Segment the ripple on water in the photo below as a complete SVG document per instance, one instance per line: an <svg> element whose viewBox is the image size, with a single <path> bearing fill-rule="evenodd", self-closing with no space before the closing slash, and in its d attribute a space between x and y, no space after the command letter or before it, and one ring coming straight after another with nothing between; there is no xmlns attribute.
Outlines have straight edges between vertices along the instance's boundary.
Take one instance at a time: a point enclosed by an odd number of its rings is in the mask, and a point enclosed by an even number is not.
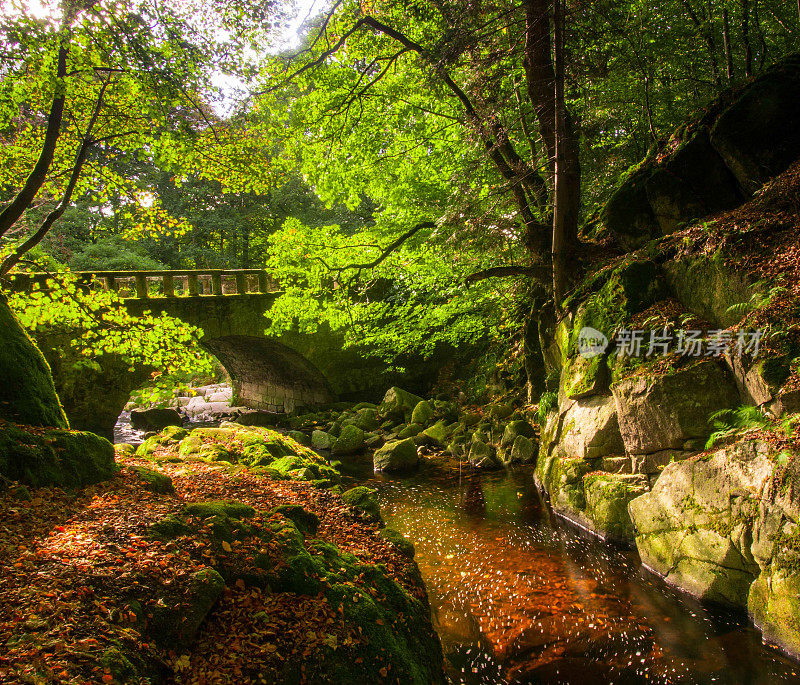
<svg viewBox="0 0 800 685"><path fill-rule="evenodd" d="M452 680L461 683L719 683L764 685L780 682L799 682L797 665L762 645L758 633L740 616L704 608L643 571L634 553L615 550L557 522L534 488L530 468L461 478L433 471L406 479L373 478L370 483L378 487L385 520L415 543L418 563L430 595L433 619L442 640Z"/></svg>

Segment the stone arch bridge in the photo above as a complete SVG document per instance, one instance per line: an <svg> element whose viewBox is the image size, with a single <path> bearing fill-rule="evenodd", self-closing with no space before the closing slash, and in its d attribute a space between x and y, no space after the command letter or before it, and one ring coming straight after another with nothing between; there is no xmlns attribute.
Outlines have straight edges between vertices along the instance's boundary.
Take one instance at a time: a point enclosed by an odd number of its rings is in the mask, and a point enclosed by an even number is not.
<svg viewBox="0 0 800 685"><path fill-rule="evenodd" d="M326 341L311 346L299 336L276 339L264 336L268 321L265 315L281 293L276 282L264 270L175 270L171 271L113 271L73 272L85 288L114 290L122 296L124 307L132 315L165 313L202 329L204 333L201 344L218 359L231 377L235 402L255 408L278 412L291 411L300 406L311 407L332 402L337 392L349 390L341 386L334 389L326 376L308 357L324 359L342 354L340 341L334 336L327 342L329 347L340 347L323 354ZM44 290L51 275L38 273L12 275L11 290L27 291L37 284Z"/></svg>

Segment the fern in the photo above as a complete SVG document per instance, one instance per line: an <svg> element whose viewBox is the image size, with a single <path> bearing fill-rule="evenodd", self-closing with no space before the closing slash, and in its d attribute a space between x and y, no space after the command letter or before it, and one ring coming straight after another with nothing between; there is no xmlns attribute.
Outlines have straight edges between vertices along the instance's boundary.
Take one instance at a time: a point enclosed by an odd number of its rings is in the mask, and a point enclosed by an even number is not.
<svg viewBox="0 0 800 685"><path fill-rule="evenodd" d="M709 437L704 448L710 449L720 442L741 432L754 428L762 428L770 424L770 418L764 415L758 407L745 405L733 409L725 409L712 413L709 418L714 430Z"/></svg>
<svg viewBox="0 0 800 685"><path fill-rule="evenodd" d="M776 297L786 292L786 288L782 286L775 286L766 293L758 292L754 293L748 301L734 304L730 306L726 309L726 314L736 316L741 318L750 312L762 309L770 305Z"/></svg>
<svg viewBox="0 0 800 685"><path fill-rule="evenodd" d="M547 414L550 410L557 407L558 401L558 394L555 392L544 392L540 398L537 412L537 416L540 426L544 426Z"/></svg>

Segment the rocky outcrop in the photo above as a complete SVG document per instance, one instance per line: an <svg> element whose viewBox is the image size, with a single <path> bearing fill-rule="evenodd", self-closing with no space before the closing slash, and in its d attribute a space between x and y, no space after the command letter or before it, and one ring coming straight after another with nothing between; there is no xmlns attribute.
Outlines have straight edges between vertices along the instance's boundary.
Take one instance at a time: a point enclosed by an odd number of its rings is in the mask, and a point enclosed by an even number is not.
<svg viewBox="0 0 800 685"><path fill-rule="evenodd" d="M657 468L683 452L692 453L700 450L711 431L709 416L716 411L739 405L739 395L732 377L722 365L714 361L705 361L668 373L657 375L638 375L615 383L612 388L622 440L627 453L634 457L636 471L655 474Z"/></svg>
<svg viewBox="0 0 800 685"><path fill-rule="evenodd" d="M745 439L728 447L666 466L650 492L630 501L629 511L636 530L636 545L644 564L676 586L701 599L748 609L766 640L795 655L800 655L800 605L796 598L800 585L800 468L797 463L798 455L791 452L777 452L769 443L756 439Z"/></svg>
<svg viewBox="0 0 800 685"><path fill-rule="evenodd" d="M603 210L602 220L624 249L635 249L653 238L668 234L690 221L739 205L768 180L784 171L800 154L800 137L797 112L800 108L800 55L794 54L787 57L737 92L726 93L704 110L703 115L677 130L662 151L655 151L636 168L617 189Z"/></svg>

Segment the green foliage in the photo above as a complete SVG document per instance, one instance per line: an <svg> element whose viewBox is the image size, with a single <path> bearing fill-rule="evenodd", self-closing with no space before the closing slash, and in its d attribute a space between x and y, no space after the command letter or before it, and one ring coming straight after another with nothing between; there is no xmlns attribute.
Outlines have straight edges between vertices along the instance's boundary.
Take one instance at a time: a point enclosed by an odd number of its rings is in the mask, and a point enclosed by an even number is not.
<svg viewBox="0 0 800 685"><path fill-rule="evenodd" d="M544 426L548 412L558 406L558 393L553 391L549 391L542 394L539 401L537 412L537 416L540 426Z"/></svg>
<svg viewBox="0 0 800 685"><path fill-rule="evenodd" d="M709 418L715 431L709 437L705 447L709 450L719 443L744 431L756 428L765 428L774 422L763 413L759 407L743 405L735 409L725 409L713 413Z"/></svg>
<svg viewBox="0 0 800 685"><path fill-rule="evenodd" d="M139 317L128 314L119 295L112 291L82 288L74 275L62 271L49 280L46 292L35 287L30 293L15 293L9 299L9 303L22 325L34 337L42 336L52 340L64 340L70 351L76 351L81 356L76 363L96 367L98 359L104 355L118 355L132 366L143 366L155 369L161 382L159 387L174 390L174 376L180 377L193 374L211 374L214 370L214 361L198 344L202 331L165 314L155 316L149 313Z"/></svg>
<svg viewBox="0 0 800 685"><path fill-rule="evenodd" d="M776 298L788 292L787 288L783 286L775 286L770 288L767 292L755 292L748 301L734 304L727 308L725 314L732 315L743 317L751 312L764 309L771 305ZM755 287L766 285L763 282L758 282Z"/></svg>

